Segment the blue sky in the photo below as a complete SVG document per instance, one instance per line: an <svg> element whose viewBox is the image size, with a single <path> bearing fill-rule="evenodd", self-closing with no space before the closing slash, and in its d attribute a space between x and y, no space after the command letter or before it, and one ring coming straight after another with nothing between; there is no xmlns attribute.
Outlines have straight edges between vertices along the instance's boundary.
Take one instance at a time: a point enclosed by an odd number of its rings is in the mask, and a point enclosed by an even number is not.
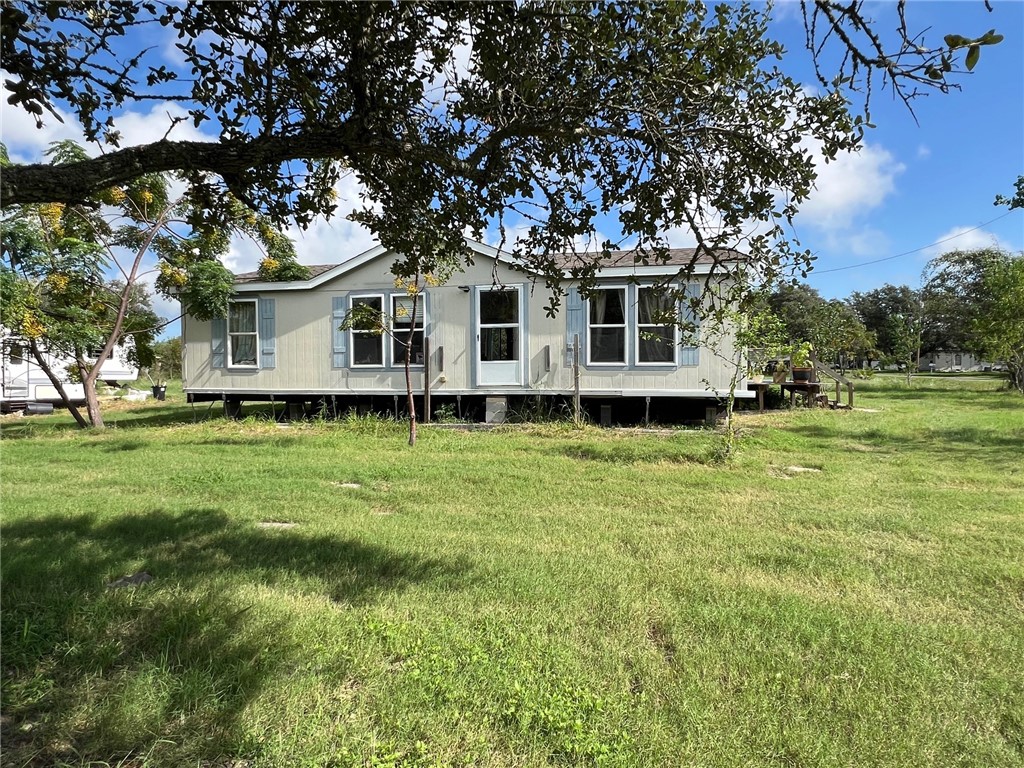
<svg viewBox="0 0 1024 768"><path fill-rule="evenodd" d="M1010 194L1017 176L1024 173L1024 3L995 0L991 14L980 0L961 2L911 2L907 11L910 31L929 29L924 40L938 42L950 32L977 38L993 27L1006 38L998 45L985 47L975 71L962 79L962 90L918 98L913 105L917 120L888 92L877 92L872 102L872 122L878 127L868 132L862 153L820 171L819 188L798 219L798 236L818 257L808 282L828 297L842 297L887 283L919 285L921 272L929 259L947 250L985 246L995 243L1016 252L1024 249L1024 209L1011 212L992 204L997 193ZM798 14L784 2L772 30L793 52L803 48L803 26ZM873 3L866 8L883 21L884 31L895 27L894 3ZM851 269L847 267L923 248L915 253ZM812 76L803 61L806 83ZM927 248L941 239L948 242Z"/></svg>
<svg viewBox="0 0 1024 768"><path fill-rule="evenodd" d="M987 12L982 0L910 2L907 15L911 32L925 31L925 42L937 44L949 32L974 37L994 28L1006 38L1000 45L984 48L974 73L961 79L963 90L923 97L914 101L915 117L887 91L877 91L872 101L872 119L877 128L868 132L862 151L820 168L818 186L796 221L800 243L818 256L808 282L828 297L842 297L887 283L917 285L928 259L946 250L996 244L1014 251L1024 250L1024 210L1009 212L992 204L997 193L1009 194L1018 175L1024 174L1024 3L993 0L994 12ZM369 233L337 216L332 223L320 222L305 232L291 230L302 263L335 263L374 245ZM73 120L52 121L41 131L22 111L11 108L4 99L0 113L0 135L16 161L37 161L50 141L81 137ZM804 44L804 30L796 2L784 0L775 6L771 33L790 49L782 66L791 75L812 88L815 82ZM118 121L125 145L157 140L165 133L169 114L183 114L176 104L157 104L121 115ZM252 246L240 241L233 248L226 265L237 272L254 269L261 254ZM877 2L865 6L885 33L895 27L894 2ZM358 184L351 177L339 183L339 199L357 204ZM213 138L183 122L170 137L177 140ZM176 53L170 40L152 41L168 62L175 63ZM671 233L673 246L691 245L693 240L686 232ZM168 317L177 307L158 299L156 308ZM167 331L177 333L177 323Z"/></svg>

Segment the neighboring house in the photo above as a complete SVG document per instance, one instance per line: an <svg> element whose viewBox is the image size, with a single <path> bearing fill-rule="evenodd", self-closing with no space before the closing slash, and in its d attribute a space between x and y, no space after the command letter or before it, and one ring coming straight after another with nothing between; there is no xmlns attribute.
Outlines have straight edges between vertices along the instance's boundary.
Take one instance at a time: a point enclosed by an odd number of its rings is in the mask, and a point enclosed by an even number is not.
<svg viewBox="0 0 1024 768"><path fill-rule="evenodd" d="M274 401L338 411L356 406L390 409L405 393L403 346L388 336L340 328L353 306L367 304L392 316L402 337L414 322L413 387L419 397L428 384L433 411L443 403L458 403L463 413L478 412L484 398L567 397L574 393L573 340L579 339L579 389L582 399L658 399L661 405L686 399L702 418L705 404L727 395L732 374L729 365L705 348L679 345L676 326L658 325L651 315L660 298L643 285L674 274L694 256L691 249L674 250L667 265L635 265L631 254L615 253L599 274L598 293L586 301L571 284L559 312L552 318L544 311L549 299L542 284L510 258L485 245L468 241L474 260L443 285L427 288L415 318L408 313L409 297L396 287L390 270L395 254L379 246L338 264L312 267L309 280L283 283L259 282L256 274L239 274L226 319L207 321L183 318L183 388L192 401L224 400L227 413L235 414L241 401ZM697 276L709 273L710 262L697 264ZM702 288L696 282L686 289L693 296ZM722 353L733 355L728 340Z"/></svg>
<svg viewBox="0 0 1024 768"><path fill-rule="evenodd" d="M60 403L61 398L57 390L32 355L27 341L0 328L0 364L2 371L0 378L0 410L7 412L24 409L29 403ZM72 357L52 354L46 350L45 341L41 341L42 355L47 365L62 383L69 398L73 403L85 403L84 385L73 381L69 371L74 364ZM138 376L138 368L129 362L127 352L133 341L129 336L123 345L115 348L111 356L100 369L99 381L135 381Z"/></svg>
<svg viewBox="0 0 1024 768"><path fill-rule="evenodd" d="M941 351L937 351L921 355L919 366L919 371L942 371L946 372L959 371L980 371L992 368L992 363L984 361L967 352Z"/></svg>

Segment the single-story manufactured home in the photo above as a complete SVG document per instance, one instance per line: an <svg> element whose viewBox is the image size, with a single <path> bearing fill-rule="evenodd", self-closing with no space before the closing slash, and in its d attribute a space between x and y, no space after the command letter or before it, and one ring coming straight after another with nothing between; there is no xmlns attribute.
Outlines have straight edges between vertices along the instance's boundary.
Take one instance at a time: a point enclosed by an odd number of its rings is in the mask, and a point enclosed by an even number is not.
<svg viewBox="0 0 1024 768"><path fill-rule="evenodd" d="M979 371L991 369L993 364L985 361L968 352L960 351L935 351L921 355L919 366L919 371L939 371L946 372Z"/></svg>
<svg viewBox="0 0 1024 768"><path fill-rule="evenodd" d="M242 402L271 401L310 411L405 408L404 346L389 335L342 327L350 311L362 305L388 316L402 339L413 324L413 388L431 412L448 403L462 414L482 417L484 400L506 404L572 397L576 391L595 414L597 404L619 408L672 409L688 407L702 418L706 407L727 396L733 370L723 358L734 355L728 338L716 356L706 348L682 344L676 326L659 324L666 298L648 286L673 274L694 258L693 249L672 250L667 264L637 264L629 252L613 252L600 271L596 292L585 300L572 282L558 313L553 318L544 310L550 299L543 284L511 258L486 245L467 240L474 260L444 284L428 287L413 317L407 292L396 287L391 267L397 255L379 246L338 264L310 267L310 279L292 282L261 282L255 273L238 275L226 319L203 321L187 316L182 319L184 390L192 402L223 401L228 415L237 414ZM694 280L706 279L711 269L711 259L699 259ZM686 287L688 295L700 295L702 286L697 281ZM685 301L675 311L690 312ZM741 387L738 397L753 396Z"/></svg>

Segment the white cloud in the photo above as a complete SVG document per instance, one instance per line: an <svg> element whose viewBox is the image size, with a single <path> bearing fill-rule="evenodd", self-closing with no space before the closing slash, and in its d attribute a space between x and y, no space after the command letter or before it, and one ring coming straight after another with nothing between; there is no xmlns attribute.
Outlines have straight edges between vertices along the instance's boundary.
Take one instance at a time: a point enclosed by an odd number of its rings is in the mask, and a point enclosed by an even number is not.
<svg viewBox="0 0 1024 768"><path fill-rule="evenodd" d="M165 134L170 141L212 141L216 138L195 127L191 119L187 119L187 113L179 104L172 102L164 102L153 105L147 113L128 111L116 118L116 127L121 133L120 146L125 147L151 143L163 139ZM186 118L180 122L171 129L172 121L176 118Z"/></svg>
<svg viewBox="0 0 1024 768"><path fill-rule="evenodd" d="M895 189L895 180L905 169L905 165L897 161L889 151L880 146L865 143L859 152L840 154L835 161L826 164L819 148L814 151L817 176L814 190L800 208L799 220L801 224L825 232L837 233L850 228L856 220L882 204Z"/></svg>
<svg viewBox="0 0 1024 768"><path fill-rule="evenodd" d="M335 186L338 205L335 215L330 219L318 218L305 230L293 225L285 232L295 243L298 262L305 264L325 264L340 263L376 245L376 239L363 225L349 221L346 217L350 212L362 205L361 193L365 190L353 173L342 176Z"/></svg>
<svg viewBox="0 0 1024 768"><path fill-rule="evenodd" d="M952 228L934 240L935 245L930 246L921 253L928 259L956 250L970 250L994 247L1013 252L1013 246L993 233L972 227L959 226Z"/></svg>
<svg viewBox="0 0 1024 768"><path fill-rule="evenodd" d="M922 159L929 157L931 153L931 151L929 147L923 144L920 144L917 149L917 158Z"/></svg>
<svg viewBox="0 0 1024 768"><path fill-rule="evenodd" d="M58 118L48 113L42 115L43 127L37 127L35 117L26 112L21 106L15 106L8 103L10 92L4 84L2 88L2 101L0 101L0 139L7 147L12 161L18 163L28 163L41 162L44 150L53 142L69 139L81 140L83 136L81 126L73 116L57 108ZM0 79L6 80L9 76L7 72L0 70Z"/></svg>
<svg viewBox="0 0 1024 768"><path fill-rule="evenodd" d="M6 101L10 93L4 85L0 107L0 138L8 148L12 161L19 163L41 162L45 151L52 142L70 139L81 142L90 156L99 154L99 146L85 143L83 127L73 115L58 108L57 113L60 119L47 113L43 114L43 127L37 127L35 118L20 107L11 105ZM173 102L162 102L153 105L148 112L125 111L116 118L116 127L121 133L120 147L125 147L154 142L164 138L172 124L172 118L186 117L185 109ZM196 128L192 122L186 119L176 125L167 138L173 140L214 140L212 136ZM6 72L0 71L0 78L8 77Z"/></svg>
<svg viewBox="0 0 1024 768"><path fill-rule="evenodd" d="M775 0L771 4L769 11L768 11L771 21L778 23L779 22L797 20L802 22L802 13L800 3L796 0Z"/></svg>
<svg viewBox="0 0 1024 768"><path fill-rule="evenodd" d="M345 174L335 186L338 205L335 215L330 219L322 217L315 219L305 230L293 224L285 230L285 234L294 241L298 262L307 265L341 263L375 246L377 242L371 233L363 226L348 220L347 215L362 204L360 195L364 189L353 174ZM228 269L235 273L255 271L264 255L260 246L248 238L235 237L223 262Z"/></svg>
<svg viewBox="0 0 1024 768"><path fill-rule="evenodd" d="M856 256L875 257L890 250L890 241L885 232L869 227L857 230L847 230L840 232L831 232L826 234L826 248L831 251L837 251Z"/></svg>

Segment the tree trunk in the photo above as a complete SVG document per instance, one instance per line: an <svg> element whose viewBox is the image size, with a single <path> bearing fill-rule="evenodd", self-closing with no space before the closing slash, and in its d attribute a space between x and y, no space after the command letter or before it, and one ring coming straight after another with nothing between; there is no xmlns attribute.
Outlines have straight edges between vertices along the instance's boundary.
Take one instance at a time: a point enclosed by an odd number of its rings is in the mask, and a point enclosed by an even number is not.
<svg viewBox="0 0 1024 768"><path fill-rule="evenodd" d="M84 428L88 427L88 423L82 416L79 410L72 402L65 389L61 380L55 375L50 367L45 361L39 349L36 341L33 338L30 342L30 348L38 366L45 374L57 391L61 398L64 405L71 414L80 428Z"/></svg>
<svg viewBox="0 0 1024 768"><path fill-rule="evenodd" d="M88 369L83 358L79 353L78 358L78 365L82 380L86 401L86 410L89 421L92 427L98 429L105 428L98 400L98 394L96 388L96 382L102 362L98 361Z"/></svg>
<svg viewBox="0 0 1024 768"><path fill-rule="evenodd" d="M1007 367L1011 386L1023 394L1024 394L1024 360L1019 361L1007 360Z"/></svg>

